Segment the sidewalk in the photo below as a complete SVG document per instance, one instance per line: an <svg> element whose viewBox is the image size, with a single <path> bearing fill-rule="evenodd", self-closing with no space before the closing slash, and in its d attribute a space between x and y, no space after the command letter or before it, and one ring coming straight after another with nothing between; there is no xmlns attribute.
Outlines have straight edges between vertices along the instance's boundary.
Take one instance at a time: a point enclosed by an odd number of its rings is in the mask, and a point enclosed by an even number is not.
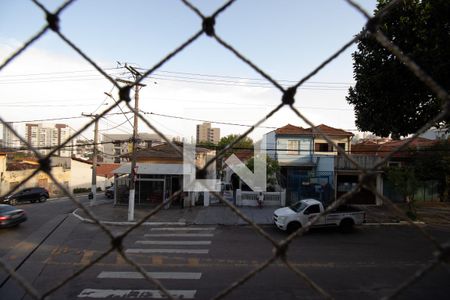
<svg viewBox="0 0 450 300"><path fill-rule="evenodd" d="M226 206L214 206L204 207L198 206L189 208L171 207L167 209L162 209L146 221L146 225L192 225L244 225L248 223L241 218ZM135 222L128 222L128 206L114 206L112 200L99 200L97 205L93 206L89 206L89 210L97 219L106 224L117 225L129 225ZM265 207L261 208L253 207L240 207L239 210L255 223L262 225L272 224L272 218L274 210L278 207ZM149 206L141 207L135 207L134 221L139 221L152 211L154 208ZM73 214L82 221L90 222L90 219L81 209L76 209Z"/></svg>
<svg viewBox="0 0 450 300"><path fill-rule="evenodd" d="M200 206L188 208L171 207L167 209L162 209L146 221L145 225L246 225L246 222L225 205L204 207ZM135 209L134 222L128 222L128 206L114 206L112 200L98 199L97 205L89 206L89 209L97 219L106 224L117 225L130 225L140 220L150 213L155 208L147 206L137 206ZM418 214L418 223L435 224L450 224L450 203L431 203L417 208ZM386 225L405 224L405 219L400 218L392 213L386 206L360 206L359 208L366 212L366 225ZM262 208L254 207L239 207L240 211L251 220L257 224L262 225L267 225L272 224L272 220L273 212L279 207L267 206ZM73 214L82 221L88 222L92 222L88 216L81 210L77 209Z"/></svg>
<svg viewBox="0 0 450 300"><path fill-rule="evenodd" d="M450 202L420 202L416 205L417 217L416 223L423 223L431 225L450 225ZM398 215L385 205L381 206L357 206L366 212L366 223L388 223L392 224L405 222L406 213L407 209L406 204L402 203L403 204L396 204L397 207L404 212L404 218L398 216Z"/></svg>

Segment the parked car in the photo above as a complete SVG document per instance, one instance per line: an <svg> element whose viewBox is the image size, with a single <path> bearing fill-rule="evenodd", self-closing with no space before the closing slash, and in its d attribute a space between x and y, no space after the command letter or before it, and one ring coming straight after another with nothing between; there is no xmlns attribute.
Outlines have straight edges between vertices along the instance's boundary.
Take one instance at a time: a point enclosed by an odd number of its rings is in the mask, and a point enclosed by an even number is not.
<svg viewBox="0 0 450 300"><path fill-rule="evenodd" d="M21 209L16 208L13 206L5 204L0 204L0 228L10 227L15 226L27 220L27 217L25 211Z"/></svg>
<svg viewBox="0 0 450 300"><path fill-rule="evenodd" d="M39 187L36 187L32 188L26 188L22 190L8 196L1 201L5 204L15 205L20 202L29 202L33 203L37 201L41 202L45 202L49 197L49 195L48 191L44 188Z"/></svg>
<svg viewBox="0 0 450 300"><path fill-rule="evenodd" d="M324 211L324 207L320 201L313 199L304 199L297 202L289 207L285 207L275 210L273 217L274 224L280 229L284 231L292 232L304 226L316 216ZM353 228L353 226L362 224L365 220L365 212L362 211L350 206L342 206L322 217L312 226L316 227L339 226L343 232L350 232Z"/></svg>
<svg viewBox="0 0 450 300"><path fill-rule="evenodd" d="M112 186L108 187L105 191L105 196L110 199L113 199L114 197L114 193L115 189L114 186Z"/></svg>

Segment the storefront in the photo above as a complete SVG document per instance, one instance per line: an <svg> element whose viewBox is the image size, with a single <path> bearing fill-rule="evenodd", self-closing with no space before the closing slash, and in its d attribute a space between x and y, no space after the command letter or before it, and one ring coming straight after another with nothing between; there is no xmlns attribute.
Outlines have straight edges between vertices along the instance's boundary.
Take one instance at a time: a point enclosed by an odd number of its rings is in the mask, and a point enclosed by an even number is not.
<svg viewBox="0 0 450 300"><path fill-rule="evenodd" d="M135 186L135 205L156 205L161 203L182 187L183 173L183 164L165 164L143 163L138 163ZM130 163L121 165L118 169L115 170L115 204L123 205L128 204L129 199L130 167ZM177 205L176 201L172 204Z"/></svg>

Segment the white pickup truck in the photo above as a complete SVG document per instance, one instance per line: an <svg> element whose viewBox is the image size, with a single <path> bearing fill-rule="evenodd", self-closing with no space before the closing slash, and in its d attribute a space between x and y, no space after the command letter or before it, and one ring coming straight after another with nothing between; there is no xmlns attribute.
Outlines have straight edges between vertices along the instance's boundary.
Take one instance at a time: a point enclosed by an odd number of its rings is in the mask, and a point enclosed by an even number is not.
<svg viewBox="0 0 450 300"><path fill-rule="evenodd" d="M321 202L313 199L304 199L297 202L289 207L285 207L275 210L273 217L274 223L278 228L284 231L292 232L305 225L319 214L325 210ZM352 230L354 225L361 225L365 220L365 212L356 209L352 207L346 207L342 206L326 215L319 218L319 220L313 225L314 227L339 226L344 232L348 232Z"/></svg>

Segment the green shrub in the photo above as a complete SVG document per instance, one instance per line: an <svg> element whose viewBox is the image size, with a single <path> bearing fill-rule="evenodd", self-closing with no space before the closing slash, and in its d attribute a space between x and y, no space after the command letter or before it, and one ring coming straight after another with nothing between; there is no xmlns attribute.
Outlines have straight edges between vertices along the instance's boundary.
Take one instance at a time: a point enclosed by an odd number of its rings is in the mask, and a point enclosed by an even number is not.
<svg viewBox="0 0 450 300"><path fill-rule="evenodd" d="M82 193L89 192L92 190L89 188L75 188L74 190L73 188L73 192L74 194L78 193Z"/></svg>

